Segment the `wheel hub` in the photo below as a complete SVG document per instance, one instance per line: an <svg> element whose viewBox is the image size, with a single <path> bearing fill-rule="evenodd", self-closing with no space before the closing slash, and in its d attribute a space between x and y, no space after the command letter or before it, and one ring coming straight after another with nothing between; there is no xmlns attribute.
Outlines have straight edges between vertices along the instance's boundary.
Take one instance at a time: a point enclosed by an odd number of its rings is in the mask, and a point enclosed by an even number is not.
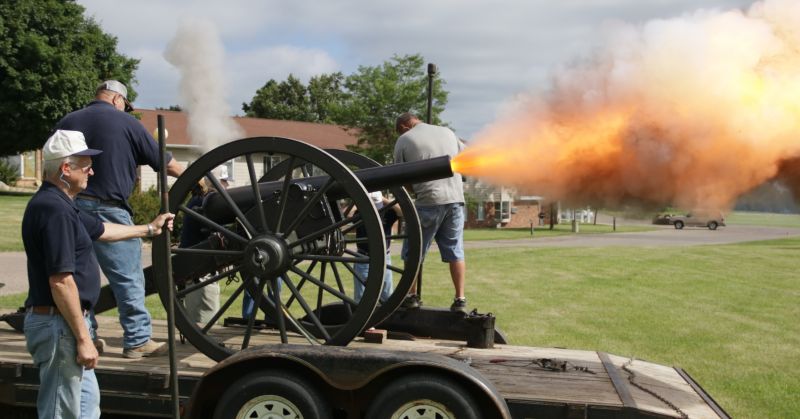
<svg viewBox="0 0 800 419"><path fill-rule="evenodd" d="M274 236L261 236L250 241L247 246L244 253L244 269L248 272L255 276L264 277L277 276L287 271L290 265L289 251L284 240Z"/></svg>

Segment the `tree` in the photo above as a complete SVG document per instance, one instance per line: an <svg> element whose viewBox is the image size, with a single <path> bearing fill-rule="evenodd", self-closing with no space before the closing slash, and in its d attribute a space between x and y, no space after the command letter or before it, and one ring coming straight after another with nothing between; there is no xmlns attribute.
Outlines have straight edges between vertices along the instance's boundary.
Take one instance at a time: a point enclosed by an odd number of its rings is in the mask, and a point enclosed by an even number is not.
<svg viewBox="0 0 800 419"><path fill-rule="evenodd" d="M113 78L130 85L139 62L116 52L117 39L103 32L94 20L83 16L84 8L73 1L66 0L18 0L0 2L0 124L4 129L3 141L0 141L0 155L6 155L41 147L55 123L67 113L83 106L94 96L96 87L102 80ZM129 99L134 100L135 92L129 87Z"/></svg>
<svg viewBox="0 0 800 419"><path fill-rule="evenodd" d="M313 114L315 122L330 123L335 123L332 110L344 97L343 87L344 77L341 71L327 75L325 74L312 77L309 82L308 89L310 107Z"/></svg>
<svg viewBox="0 0 800 419"><path fill-rule="evenodd" d="M307 88L301 81L290 74L288 79L279 83L271 79L262 87L256 93L250 104L243 104L242 108L247 116L272 119L314 122L314 117L312 113Z"/></svg>
<svg viewBox="0 0 800 419"><path fill-rule="evenodd" d="M404 112L412 112L424 119L427 107L427 76L423 57L418 54L413 55L397 56L379 66L361 66L355 74L348 76L345 82L345 98L336 109L334 119L337 123L359 130L358 144L350 149L367 155L381 163L391 162L396 139L395 122L397 116ZM437 75L434 79L434 91L431 111L433 124L441 124L440 115L447 101L448 92L443 89L443 82Z"/></svg>
<svg viewBox="0 0 800 419"><path fill-rule="evenodd" d="M401 113L410 111L422 116L426 114L427 100L427 76L422 55L395 56L377 67L362 66L352 75L345 77L340 72L320 75L311 78L307 87L291 75L287 80L280 83L272 79L259 89L249 104L242 104L247 116L276 119L339 124L358 133L358 143L353 150L367 155L381 163L390 162L396 138L395 119ZM434 80L434 92L432 110L432 123L441 124L440 115L447 101L448 93L443 90L443 82L437 75Z"/></svg>

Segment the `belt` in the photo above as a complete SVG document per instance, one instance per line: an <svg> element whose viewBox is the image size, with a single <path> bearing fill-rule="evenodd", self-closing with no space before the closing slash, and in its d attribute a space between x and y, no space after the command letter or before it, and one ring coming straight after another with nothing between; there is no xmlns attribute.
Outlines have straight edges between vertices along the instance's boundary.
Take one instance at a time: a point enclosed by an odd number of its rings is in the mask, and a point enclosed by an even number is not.
<svg viewBox="0 0 800 419"><path fill-rule="evenodd" d="M55 306L30 306L26 310L36 314L49 315L61 315L60 310ZM88 314L90 310L82 309L82 314L85 318Z"/></svg>
<svg viewBox="0 0 800 419"><path fill-rule="evenodd" d="M76 198L97 202L108 205L119 207L125 207L123 201L110 199L111 200L102 199L98 197L90 195L84 194L78 194Z"/></svg>

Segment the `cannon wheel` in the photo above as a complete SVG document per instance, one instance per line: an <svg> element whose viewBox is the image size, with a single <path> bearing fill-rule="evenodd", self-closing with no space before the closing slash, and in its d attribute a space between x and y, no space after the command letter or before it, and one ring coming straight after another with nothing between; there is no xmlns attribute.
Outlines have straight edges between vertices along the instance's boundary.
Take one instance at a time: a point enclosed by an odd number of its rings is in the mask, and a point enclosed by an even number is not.
<svg viewBox="0 0 800 419"><path fill-rule="evenodd" d="M390 316L402 303L412 285L420 267L422 256L422 235L418 216L413 202L404 187L395 187L388 189L394 197L393 202L382 209L379 213L391 210L393 206L399 205L404 217L405 231L386 238L399 241L404 240L408 241L408 249L406 259L402 259L401 255L395 255L388 267L395 273L401 273L400 280L395 282L393 292L388 300L379 304L368 323L367 327L375 326ZM353 170L377 167L381 165L369 157L351 151L339 149L326 149L324 150ZM259 182L274 181L280 179L288 169L287 160L269 169L259 180ZM306 162L299 160L295 160L293 169L302 171ZM335 307L328 306L334 316L343 312ZM351 266L346 270L353 271Z"/></svg>
<svg viewBox="0 0 800 419"><path fill-rule="evenodd" d="M400 255L394 255L391 263L386 266L394 272L401 274L400 280L395 282L393 291L389 299L385 302L381 302L370 320L367 326L371 327L381 323L399 308L411 287L418 272L422 257L422 235L418 216L412 199L403 187L396 187L388 189L394 198L390 204L378 211L383 212L391 210L394 205L399 205L403 215L405 229L386 238L400 242L405 240L409 243L405 261ZM327 152L348 166L355 169L361 169L380 166L380 164L368 157L350 151L338 149L326 149Z"/></svg>
<svg viewBox="0 0 800 419"><path fill-rule="evenodd" d="M219 233L235 244L232 250L217 249L171 248L170 253L172 258L187 258L191 261L212 258L224 259L226 268L222 273L210 272L204 281L191 286L175 285L175 302L209 284L237 276L233 293L225 298L216 314L207 322L198 324L192 321L182 304L175 304L176 324L181 333L204 354L218 361L248 347L254 334L259 332L255 326L257 314L264 313L265 323L277 324L282 342L288 343L290 339L304 339L313 344L346 345L365 328L376 307L382 285L382 270L385 263L385 244L383 231L378 214L362 184L346 166L324 151L311 145L290 139L271 137L259 137L235 141L216 148L195 161L176 181L169 192L170 212L183 217L193 217L211 230ZM327 175L330 179L316 191L302 210L290 213L287 207L290 180L297 179L295 170L285 171L283 187L272 198L281 203L277 214L264 214L259 205L248 208L239 208L212 173L213 169L231 160L246 162L249 181L245 187L251 189L256 203L271 197L263 197L257 187L256 162L266 156L278 156L290 162L297 160L310 162L315 176ZM298 238L297 229L311 214L311 202L319 202L334 182L343 189L347 200L362 210L356 215L343 217L329 227ZM236 224L222 225L185 206L192 190L203 177L212 184L236 216ZM334 237L344 237L360 223L367 231L369 253L375 257L361 258L342 249L339 253L331 252L329 247L317 253L301 250L305 244L322 241L331 242ZM369 264L369 274L362 299L357 303L352 297L352 284L344 284L343 273L337 271L334 262L348 264L357 260ZM224 316L240 316L231 308L244 291L252 295L259 310L253 310L245 328L214 328ZM280 270L253 274L258 268L254 261L263 243L282 250L289 261ZM321 316L323 302L336 301L346 309L348 321L329 327ZM157 273L166 271L168 258L163 250L165 237L161 234L153 242L153 267ZM155 281L163 304L169 304L167 283L163 276ZM275 220L276 231L271 231L267 219ZM311 327L299 318L310 319Z"/></svg>

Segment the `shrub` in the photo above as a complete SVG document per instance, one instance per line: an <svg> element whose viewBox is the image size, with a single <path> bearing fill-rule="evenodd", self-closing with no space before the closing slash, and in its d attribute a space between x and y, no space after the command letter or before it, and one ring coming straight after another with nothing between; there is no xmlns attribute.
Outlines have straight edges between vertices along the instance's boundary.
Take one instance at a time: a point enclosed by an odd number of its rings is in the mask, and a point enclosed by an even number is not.
<svg viewBox="0 0 800 419"><path fill-rule="evenodd" d="M18 167L15 165L10 163L4 159L0 159L0 180L7 185L12 186L15 184L19 177L18 171Z"/></svg>
<svg viewBox="0 0 800 419"><path fill-rule="evenodd" d="M142 225L151 221L160 212L160 195L154 186L145 191L134 191L129 197L128 202L133 211L133 220L135 224ZM180 219L181 213L174 223L174 228L171 234L172 242L177 243L180 237L180 228L181 224Z"/></svg>

